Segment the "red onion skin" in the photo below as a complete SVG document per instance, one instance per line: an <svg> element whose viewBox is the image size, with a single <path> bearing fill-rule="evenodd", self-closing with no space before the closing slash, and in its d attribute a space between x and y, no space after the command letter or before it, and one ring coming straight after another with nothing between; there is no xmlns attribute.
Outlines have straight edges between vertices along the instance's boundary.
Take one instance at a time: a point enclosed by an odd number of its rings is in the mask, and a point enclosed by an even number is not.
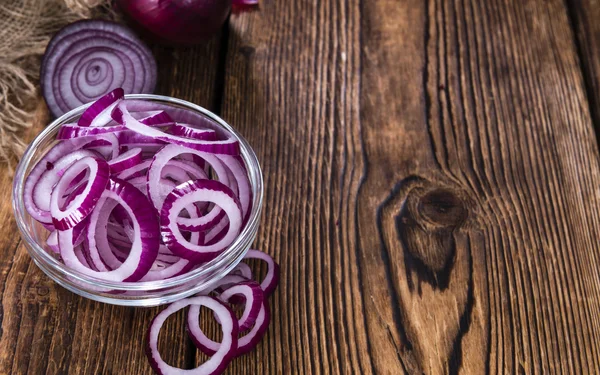
<svg viewBox="0 0 600 375"><path fill-rule="evenodd" d="M231 8L231 0L197 0L191 1L187 0L117 0L118 7L137 24L154 36L160 42L173 44L197 44L207 40L218 32L229 15Z"/></svg>

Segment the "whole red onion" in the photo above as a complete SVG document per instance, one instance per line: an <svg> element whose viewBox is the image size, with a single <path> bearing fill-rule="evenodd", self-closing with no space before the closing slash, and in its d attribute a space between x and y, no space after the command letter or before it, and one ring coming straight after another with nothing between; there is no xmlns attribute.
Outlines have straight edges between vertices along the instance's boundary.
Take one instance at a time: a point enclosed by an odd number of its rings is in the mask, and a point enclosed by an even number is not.
<svg viewBox="0 0 600 375"><path fill-rule="evenodd" d="M181 44L193 44L207 40L221 28L231 9L231 0L118 0L117 2L120 8L139 25L161 40Z"/></svg>

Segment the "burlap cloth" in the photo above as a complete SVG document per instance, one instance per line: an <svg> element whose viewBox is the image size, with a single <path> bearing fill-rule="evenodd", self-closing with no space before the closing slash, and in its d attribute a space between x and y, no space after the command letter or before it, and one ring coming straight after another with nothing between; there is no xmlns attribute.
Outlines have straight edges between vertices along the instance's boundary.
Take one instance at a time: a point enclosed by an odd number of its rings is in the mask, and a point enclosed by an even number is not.
<svg viewBox="0 0 600 375"><path fill-rule="evenodd" d="M108 0L0 0L0 163L9 163L9 167L14 166L14 162L21 156L26 146L20 137L24 129L31 126L32 110L39 94L38 83L41 57L52 35L59 29L68 23L79 19L99 16L110 18Z"/></svg>

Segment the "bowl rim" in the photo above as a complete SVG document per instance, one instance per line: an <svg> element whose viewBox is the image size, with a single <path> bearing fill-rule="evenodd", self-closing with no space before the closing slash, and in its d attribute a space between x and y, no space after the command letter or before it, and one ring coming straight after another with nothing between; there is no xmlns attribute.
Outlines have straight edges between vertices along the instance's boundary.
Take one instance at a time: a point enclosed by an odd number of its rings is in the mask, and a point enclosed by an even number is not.
<svg viewBox="0 0 600 375"><path fill-rule="evenodd" d="M250 182L253 196L252 210L246 226L234 241L220 255L196 269L187 273L164 280L131 282L118 282L101 279L86 275L68 267L47 252L33 237L25 225L26 215L29 216L24 204L23 197L24 184L26 180L26 172L30 165L38 147L57 131L59 127L75 116L79 116L88 107L94 102L88 103L78 107L64 114L52 122L29 144L17 166L13 183L12 196L13 211L22 239L28 243L27 249L34 252L40 259L31 254L34 261L42 261L54 271L72 278L69 282L89 284L90 286L122 291L148 291L179 286L221 269L234 258L234 265L230 269L241 260L247 251L249 246L244 249L247 238L255 235L260 219L263 201L263 175L257 156L252 148L245 139L231 126L217 115L200 106L184 100L162 95L146 94L127 94L124 99L136 99L149 100L169 105L175 105L198 112L216 122L237 139L240 145L240 154L244 161Z"/></svg>

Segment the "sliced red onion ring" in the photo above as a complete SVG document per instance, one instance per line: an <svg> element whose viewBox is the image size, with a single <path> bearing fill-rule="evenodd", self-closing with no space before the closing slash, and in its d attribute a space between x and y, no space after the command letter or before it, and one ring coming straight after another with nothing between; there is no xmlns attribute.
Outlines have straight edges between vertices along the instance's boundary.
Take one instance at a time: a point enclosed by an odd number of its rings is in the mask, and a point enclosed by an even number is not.
<svg viewBox="0 0 600 375"><path fill-rule="evenodd" d="M139 165L143 161L142 156L142 148L133 148L121 154L117 157L113 159L108 162L112 175L117 174L135 166Z"/></svg>
<svg viewBox="0 0 600 375"><path fill-rule="evenodd" d="M198 156L209 163L215 172L220 181L227 185L228 181L227 169L218 158L213 155L192 150L176 145L167 145L158 152L154 157L148 173L148 194L157 210L162 208L166 195L160 193L161 186L159 180L162 176L162 171L164 167L173 161L172 159L183 154L190 154ZM218 207L214 207L209 213L197 219L183 218L177 218L179 227L183 230L194 231L202 231L210 228L220 221L223 216L222 210Z"/></svg>
<svg viewBox="0 0 600 375"><path fill-rule="evenodd" d="M250 280L253 279L253 274L251 269L249 265L245 263L241 262L232 270L231 274L238 274Z"/></svg>
<svg viewBox="0 0 600 375"><path fill-rule="evenodd" d="M235 356L239 356L247 353L255 348L267 331L270 320L270 312L265 300L260 303L260 307L253 326L250 331L238 339L238 347ZM188 331L193 342L201 351L207 355L213 355L221 350L222 344L214 341L207 337L199 326L199 307L193 306L189 308L187 323ZM216 318L219 322L223 323L220 316L217 315Z"/></svg>
<svg viewBox="0 0 600 375"><path fill-rule="evenodd" d="M228 187L218 181L208 180L195 180L177 186L166 198L160 214L161 232L164 244L175 254L187 259L202 261L207 261L212 259L230 245L240 232L242 217L239 202ZM223 209L227 215L230 223L228 232L221 240L210 246L195 245L187 241L181 233L177 225L177 218L183 209L197 201L205 201L214 203Z"/></svg>
<svg viewBox="0 0 600 375"><path fill-rule="evenodd" d="M50 202L49 198L52 192L52 190L66 170L69 167L75 162L87 156L97 156L98 154L93 151L87 150L78 150L64 156L51 165L51 168L45 171L34 185L32 195L33 202L37 208L43 220L51 222L50 209Z"/></svg>
<svg viewBox="0 0 600 375"><path fill-rule="evenodd" d="M107 134L100 134L93 137L86 137L82 139L93 139L92 141L88 141L83 147L99 152L106 159L111 159L119 157L120 151L119 141L116 135L108 132Z"/></svg>
<svg viewBox="0 0 600 375"><path fill-rule="evenodd" d="M116 201L126 210L133 221L135 236L130 252L126 260L117 268L111 271L103 272L94 271L82 264L77 258L74 252L73 241L73 229L66 230L59 233L59 244L62 258L66 265L84 274L101 279L113 281L136 281L143 277L150 269L158 254L159 242L159 225L150 202L140 191L125 181L110 179L107 188L102 194L101 198L108 198Z"/></svg>
<svg viewBox="0 0 600 375"><path fill-rule="evenodd" d="M107 185L109 177L109 167L107 162L99 158L89 156L81 159L72 164L65 172L52 191L50 199L50 211L52 218L53 225L60 230L71 228L78 224L90 214L101 195ZM59 201L69 187L72 181L86 169L89 169L89 177L84 191L69 203L64 209L59 206Z"/></svg>
<svg viewBox="0 0 600 375"><path fill-rule="evenodd" d="M223 154L238 155L240 151L238 142L233 138L222 140L212 141L198 140L177 136L163 132L159 129L148 126L143 124L134 118L129 112L126 107L125 102L123 102L113 109L113 119L139 134L170 143L175 144L199 151L204 152L208 152L216 154Z"/></svg>
<svg viewBox="0 0 600 375"><path fill-rule="evenodd" d="M178 258L174 255L170 254L158 254L157 259L158 261L159 257L162 262L166 259L176 259L176 262L162 268L151 270L140 280L142 281L150 281L167 279L190 271L197 263L184 258ZM195 232L190 235L189 242L196 245L199 243L200 233ZM185 209L191 217L197 217L196 209L190 210L187 208ZM165 245L163 252L169 251Z"/></svg>
<svg viewBox="0 0 600 375"><path fill-rule="evenodd" d="M220 241L226 235L229 230L229 219L225 216L214 226L208 231L205 237L205 245L212 245Z"/></svg>
<svg viewBox="0 0 600 375"><path fill-rule="evenodd" d="M211 129L199 129L189 125L180 123L176 123L171 125L168 130L170 134L186 138L190 138L198 140L216 140L217 136L215 131Z"/></svg>
<svg viewBox="0 0 600 375"><path fill-rule="evenodd" d="M173 263L166 263L165 267L160 269L152 269L139 281L147 281L164 280L189 272L195 265L195 263L186 259L180 258L177 262Z"/></svg>
<svg viewBox="0 0 600 375"><path fill-rule="evenodd" d="M58 239L58 232L57 230L53 230L48 237L46 241L46 244L53 252L58 254L60 251L59 252Z"/></svg>
<svg viewBox="0 0 600 375"><path fill-rule="evenodd" d="M218 157L223 163L230 170L234 177L237 184L238 195L242 208L245 221L249 216L252 197L250 184L245 166L240 160L233 156L225 155L219 155Z"/></svg>
<svg viewBox="0 0 600 375"><path fill-rule="evenodd" d="M75 247L74 252L74 253L80 263L86 267L95 270L93 266L91 265L86 256L86 251L84 245L82 245Z"/></svg>
<svg viewBox="0 0 600 375"><path fill-rule="evenodd" d="M125 99L127 108L130 113L151 111L158 110L162 110L168 113L172 120L177 123L184 124L193 124L194 127L198 129L214 129L218 137L226 137L228 136L217 123L216 121L203 114L192 111L182 108L178 108L164 104L145 100L133 99Z"/></svg>
<svg viewBox="0 0 600 375"><path fill-rule="evenodd" d="M97 270L102 271L114 270L120 266L123 262L116 257L111 248L108 238L108 219L114 207L118 205L118 202L103 197L98 203L95 208L89 216L90 220L87 233L87 241L89 249L90 259L90 263L94 265Z"/></svg>
<svg viewBox="0 0 600 375"><path fill-rule="evenodd" d="M137 119L143 124L150 126L170 126L174 124L174 122L170 116L165 111L159 110L161 111L153 111L145 112L131 113L132 116Z"/></svg>
<svg viewBox="0 0 600 375"><path fill-rule="evenodd" d="M80 148L91 141L91 138L82 138L64 141L59 143L52 148L48 152L34 167L25 181L23 196L24 204L27 211L34 219L44 224L48 225L52 223L49 210L40 209L34 201L34 191L40 179L45 172L49 170L54 170L56 162L63 157L67 157L70 161L68 154ZM51 190L43 189L40 185L40 191L44 191L46 199L50 196ZM73 163L79 158L73 158ZM59 171L67 167L59 169Z"/></svg>
<svg viewBox="0 0 600 375"><path fill-rule="evenodd" d="M147 340L147 353L151 366L157 373L162 375L181 374L186 373L200 375L214 375L221 374L235 355L238 343L237 336L239 331L237 320L232 312L226 305L212 297L206 296L200 296L178 301L172 304L156 316L152 322L148 331ZM223 335L222 341L219 344L219 349L215 351L211 358L193 370L184 370L170 366L161 357L158 348L158 339L160 330L168 317L186 306L204 306L212 310L220 318Z"/></svg>
<svg viewBox="0 0 600 375"><path fill-rule="evenodd" d="M124 90L120 87L111 91L97 100L84 111L78 121L77 125L84 127L95 127L107 125L111 120L110 114L119 101L123 99L124 95Z"/></svg>
<svg viewBox="0 0 600 375"><path fill-rule="evenodd" d="M145 160L139 164L126 169L119 173L117 176L119 179L128 180L132 178L138 177L141 176L145 176L144 170L145 171L149 167L152 161L153 160Z"/></svg>
<svg viewBox="0 0 600 375"><path fill-rule="evenodd" d="M231 286L224 290L218 297L222 302L230 302L231 296L242 296L245 301L245 305L243 313L238 322L240 331L243 331L250 328L254 325L264 299L264 293L259 284L254 281L247 281Z"/></svg>
<svg viewBox="0 0 600 375"><path fill-rule="evenodd" d="M161 147L167 144L167 142L162 141L153 137L142 134L137 133L126 128L126 130L118 134L118 139L120 144L125 146L132 147L138 147L142 145L148 146Z"/></svg>
<svg viewBox="0 0 600 375"><path fill-rule="evenodd" d="M103 134L114 133L128 130L125 126L121 125L117 125L97 127L84 127L74 124L66 124L62 125L58 132L57 139L62 140L80 137L89 136L93 136Z"/></svg>
<svg viewBox="0 0 600 375"><path fill-rule="evenodd" d="M268 269L267 273L264 279L260 284L266 296L271 295L276 288L278 284L279 280L280 269L278 264L274 261L272 257L262 251L250 249L245 255L244 259L258 259L263 261L267 263Z"/></svg>
<svg viewBox="0 0 600 375"><path fill-rule="evenodd" d="M200 293L200 295L208 295L213 292L217 292L220 293L223 289L233 285L238 284L242 282L248 281L249 280L239 275L235 275L231 274L226 275L217 281L212 284L207 288Z"/></svg>

